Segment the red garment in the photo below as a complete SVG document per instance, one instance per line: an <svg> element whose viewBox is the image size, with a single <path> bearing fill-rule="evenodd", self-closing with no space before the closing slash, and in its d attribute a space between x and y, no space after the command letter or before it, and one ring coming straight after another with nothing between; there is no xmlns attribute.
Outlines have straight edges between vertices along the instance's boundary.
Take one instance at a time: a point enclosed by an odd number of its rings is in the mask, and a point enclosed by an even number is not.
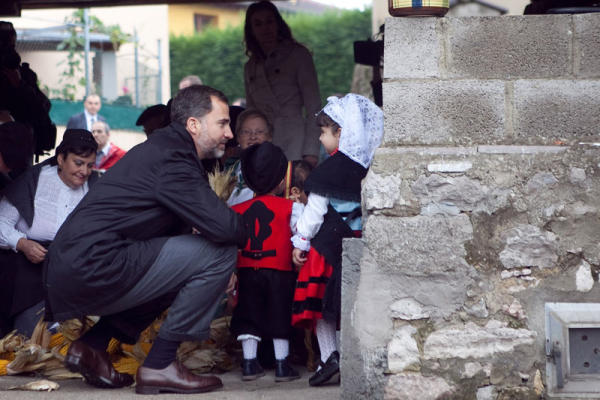
<svg viewBox="0 0 600 400"><path fill-rule="evenodd" d="M292 250L290 221L293 204L292 200L282 198L270 195L262 195L231 207L234 211L251 218L253 224L254 236L249 238L244 248L239 251L237 264L238 268L266 268L284 271L292 271Z"/></svg>
<svg viewBox="0 0 600 400"><path fill-rule="evenodd" d="M126 154L126 151L118 147L111 142L108 154L104 157L103 157L99 166L95 167L95 169L106 170L110 168Z"/></svg>
<svg viewBox="0 0 600 400"><path fill-rule="evenodd" d="M310 329L314 329L317 320L322 318L322 302L325 294L327 283L333 272L333 267L325 261L325 257L320 254L312 247L311 247L307 256L307 260L300 270L297 280L292 309L292 326Z"/></svg>

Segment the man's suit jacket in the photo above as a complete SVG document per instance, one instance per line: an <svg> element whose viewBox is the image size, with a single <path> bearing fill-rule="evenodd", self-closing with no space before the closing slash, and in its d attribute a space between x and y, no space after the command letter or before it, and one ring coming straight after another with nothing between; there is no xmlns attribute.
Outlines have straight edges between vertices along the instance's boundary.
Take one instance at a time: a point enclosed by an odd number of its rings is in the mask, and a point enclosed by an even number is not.
<svg viewBox="0 0 600 400"><path fill-rule="evenodd" d="M69 121L68 121L66 129L88 129L85 114L84 112L81 112L70 117ZM98 114L96 115L97 119L97 120L106 122L106 120L102 115ZM89 130L91 131L91 126Z"/></svg>

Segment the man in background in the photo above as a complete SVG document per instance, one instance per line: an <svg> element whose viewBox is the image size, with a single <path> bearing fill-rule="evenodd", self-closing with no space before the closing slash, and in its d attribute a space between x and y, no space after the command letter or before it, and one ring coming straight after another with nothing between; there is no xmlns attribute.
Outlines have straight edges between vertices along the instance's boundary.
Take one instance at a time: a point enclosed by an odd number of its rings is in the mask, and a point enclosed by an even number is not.
<svg viewBox="0 0 600 400"><path fill-rule="evenodd" d="M193 85L202 85L203 83L201 79L196 75L190 75L181 79L179 83L179 90L186 88Z"/></svg>
<svg viewBox="0 0 600 400"><path fill-rule="evenodd" d="M92 130L92 125L97 121L106 121L104 117L98 113L101 107L101 102L100 97L96 94L89 94L84 102L84 112L72 115L67 124L67 129L85 129L91 132Z"/></svg>
<svg viewBox="0 0 600 400"><path fill-rule="evenodd" d="M126 154L126 151L120 148L110 141L110 127L105 121L97 121L92 126L91 132L98 145L98 151L96 157L95 169L102 170L106 170L110 168Z"/></svg>

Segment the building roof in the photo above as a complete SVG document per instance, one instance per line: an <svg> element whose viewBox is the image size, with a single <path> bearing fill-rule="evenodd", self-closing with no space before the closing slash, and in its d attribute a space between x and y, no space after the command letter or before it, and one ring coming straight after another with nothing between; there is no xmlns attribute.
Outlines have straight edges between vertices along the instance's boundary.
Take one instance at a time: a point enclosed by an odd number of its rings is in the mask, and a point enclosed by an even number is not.
<svg viewBox="0 0 600 400"><path fill-rule="evenodd" d="M233 7L241 7L245 8L252 2L241 2L233 0L126 0L0 0L0 16L20 16L22 9L64 8L84 8L108 6L139 5L162 4L179 4L200 3L224 5L230 5ZM288 12L295 12L318 13L331 9L336 9L336 7L329 6L310 0L301 0L281 1L275 0L279 9Z"/></svg>
<svg viewBox="0 0 600 400"><path fill-rule="evenodd" d="M58 45L70 36L69 28L73 25L62 25L58 26L38 29L16 29L17 35L17 45L16 47L18 51L45 50L56 51ZM94 33L90 32L90 47L95 50L111 51L115 50L108 34Z"/></svg>

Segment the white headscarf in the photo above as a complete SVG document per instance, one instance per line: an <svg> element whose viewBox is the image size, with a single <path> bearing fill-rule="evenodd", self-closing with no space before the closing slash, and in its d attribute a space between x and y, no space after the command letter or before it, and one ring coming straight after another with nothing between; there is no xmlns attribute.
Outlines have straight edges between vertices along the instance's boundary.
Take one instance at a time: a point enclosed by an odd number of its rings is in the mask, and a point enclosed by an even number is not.
<svg viewBox="0 0 600 400"><path fill-rule="evenodd" d="M340 98L332 96L327 99L328 103L322 110L324 112L341 127L339 150L353 160L357 162L367 169L370 165L375 151L382 141L384 120L382 111L378 106L368 99L362 96L352 93Z"/></svg>

